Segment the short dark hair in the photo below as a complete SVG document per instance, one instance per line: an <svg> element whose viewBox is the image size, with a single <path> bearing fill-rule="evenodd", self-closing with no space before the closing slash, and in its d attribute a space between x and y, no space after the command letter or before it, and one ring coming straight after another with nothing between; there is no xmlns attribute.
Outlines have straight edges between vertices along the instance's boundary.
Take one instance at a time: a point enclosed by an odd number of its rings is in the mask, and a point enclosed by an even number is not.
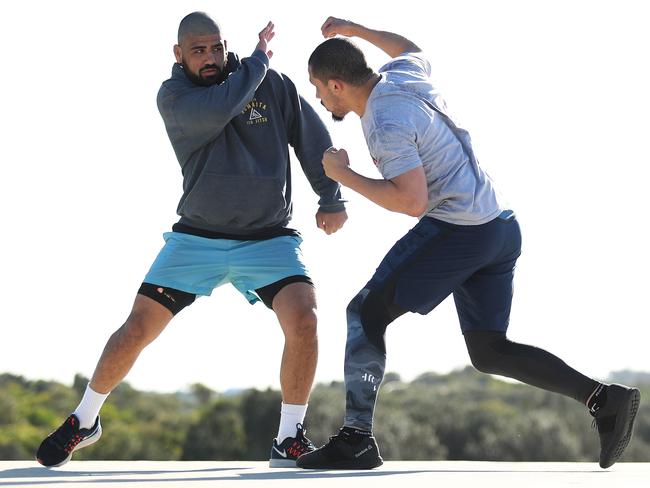
<svg viewBox="0 0 650 488"><path fill-rule="evenodd" d="M372 77L373 71L368 65L364 55L360 48L349 39L340 37L336 37L327 40L322 43L314 50L309 59L308 64L311 70L312 76L326 83L329 79L338 79L356 86L362 85Z"/></svg>
<svg viewBox="0 0 650 488"><path fill-rule="evenodd" d="M182 19L179 25L178 32L178 44L180 44L185 36L189 34L198 35L205 35L220 34L220 27L209 15L204 12L197 11L189 14Z"/></svg>

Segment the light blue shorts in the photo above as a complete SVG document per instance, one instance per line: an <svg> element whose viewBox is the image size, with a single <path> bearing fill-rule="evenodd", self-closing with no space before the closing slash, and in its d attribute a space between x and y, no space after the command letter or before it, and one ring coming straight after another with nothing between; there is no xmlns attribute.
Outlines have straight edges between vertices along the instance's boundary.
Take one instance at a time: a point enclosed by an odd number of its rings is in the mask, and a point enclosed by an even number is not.
<svg viewBox="0 0 650 488"><path fill-rule="evenodd" d="M264 240L238 240L206 238L178 232L167 232L162 235L166 242L143 281L160 286L174 288L191 294L209 296L214 289L226 283L231 283L252 304L260 300L255 290L291 276L308 276L300 247L302 240L299 236L281 236Z"/></svg>

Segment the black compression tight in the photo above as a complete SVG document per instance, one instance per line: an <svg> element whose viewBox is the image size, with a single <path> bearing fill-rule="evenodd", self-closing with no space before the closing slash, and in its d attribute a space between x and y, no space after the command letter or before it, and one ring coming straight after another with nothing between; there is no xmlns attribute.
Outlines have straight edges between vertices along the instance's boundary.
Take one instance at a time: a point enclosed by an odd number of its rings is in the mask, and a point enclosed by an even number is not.
<svg viewBox="0 0 650 488"><path fill-rule="evenodd" d="M464 334L467 347L473 366L481 372L509 377L539 388L568 396L584 404L587 398L594 390L598 383L568 366L565 362L552 354L539 348L513 342L506 338L505 333L492 331L469 331Z"/></svg>

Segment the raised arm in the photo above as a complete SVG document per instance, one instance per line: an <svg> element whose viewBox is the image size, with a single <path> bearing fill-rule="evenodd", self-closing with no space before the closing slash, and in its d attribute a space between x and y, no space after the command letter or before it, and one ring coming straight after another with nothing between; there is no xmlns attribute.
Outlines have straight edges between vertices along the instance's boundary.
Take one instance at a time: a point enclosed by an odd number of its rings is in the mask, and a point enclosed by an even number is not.
<svg viewBox="0 0 650 488"><path fill-rule="evenodd" d="M187 118L190 124L198 125L199 129L203 126L219 130L241 111L250 100L265 76L269 61L273 54L268 48L268 44L274 37L274 24L270 21L258 35L258 42L252 56L243 59L239 70L233 73L222 83L211 86L204 90L194 90L190 96L178 102L178 108L187 114ZM183 116L177 113L177 117Z"/></svg>
<svg viewBox="0 0 650 488"><path fill-rule="evenodd" d="M358 37L371 43L385 52L392 58L396 57L400 54L406 52L421 52L420 48L412 42L404 37L394 33L383 31L374 30L350 21L333 17L329 17L325 22L321 28L323 36L327 38L333 37L336 35L342 35L348 37Z"/></svg>
<svg viewBox="0 0 650 488"><path fill-rule="evenodd" d="M216 137L231 120L239 114L252 97L266 75L270 57L274 54L267 48L274 35L274 25L270 22L258 35L258 42L254 52L250 57L242 59L239 69L230 74L224 82L206 87L198 87L181 84L169 85L164 83L158 95L158 108L165 122L169 134L176 149L182 148L183 154L189 154ZM229 62L236 62L234 55L229 53Z"/></svg>

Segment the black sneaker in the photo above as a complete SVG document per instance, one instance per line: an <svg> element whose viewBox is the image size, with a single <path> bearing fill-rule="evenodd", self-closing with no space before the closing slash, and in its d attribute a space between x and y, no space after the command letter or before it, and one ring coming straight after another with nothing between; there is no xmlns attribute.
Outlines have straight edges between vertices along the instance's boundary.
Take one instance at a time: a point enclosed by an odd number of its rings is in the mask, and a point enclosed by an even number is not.
<svg viewBox="0 0 650 488"><path fill-rule="evenodd" d="M72 456L74 451L90 445L96 442L100 438L102 431L99 416L97 417L93 426L88 429L83 429L79 428L79 421L76 415L72 414L66 420L60 427L49 435L41 444L36 454L36 460L45 467L58 467L68 462Z"/></svg>
<svg viewBox="0 0 650 488"><path fill-rule="evenodd" d="M296 462L297 467L309 469L370 469L383 465L383 460L380 455L375 438L369 433L359 431L349 427L343 427L336 436L332 436L327 444L309 453L302 455Z"/></svg>
<svg viewBox="0 0 650 488"><path fill-rule="evenodd" d="M315 447L313 443L305 436L306 432L301 424L296 424L297 432L296 437L287 437L282 443L278 444L276 439L273 440L269 463L270 468L275 468L296 467L296 459L303 454L313 451Z"/></svg>
<svg viewBox="0 0 650 488"><path fill-rule="evenodd" d="M607 468L613 465L621 456L631 438L633 425L640 401L640 393L637 389L615 384L605 386L603 406L597 406L589 410L599 431L601 449L599 463L601 468Z"/></svg>

